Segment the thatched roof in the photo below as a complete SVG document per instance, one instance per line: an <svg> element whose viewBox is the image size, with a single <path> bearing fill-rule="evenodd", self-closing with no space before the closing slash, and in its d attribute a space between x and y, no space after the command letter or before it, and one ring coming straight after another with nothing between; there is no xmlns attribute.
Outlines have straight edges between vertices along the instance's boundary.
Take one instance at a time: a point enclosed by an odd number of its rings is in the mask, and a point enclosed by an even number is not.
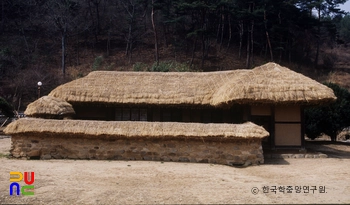
<svg viewBox="0 0 350 205"><path fill-rule="evenodd" d="M191 123L165 122L150 122L128 121L97 121L75 120L54 120L31 118L22 118L8 125L4 132L9 135L24 134L28 135L32 134L39 135L43 135L47 134L52 135L58 135L62 137L73 137L81 136L87 138L92 138L102 136L110 138L147 138L158 139L179 138L205 140L233 140L247 138L262 138L266 137L270 134L262 127L249 122L242 124L213 124Z"/></svg>
<svg viewBox="0 0 350 205"><path fill-rule="evenodd" d="M33 117L47 117L58 118L62 118L66 116L74 115L76 113L73 109L72 105L61 99L50 96L44 96L29 104L25 112L24 111L25 115Z"/></svg>
<svg viewBox="0 0 350 205"><path fill-rule="evenodd" d="M87 76L60 86L53 90L49 95L55 97L63 99L71 103L87 102L98 103L114 103L130 104L195 105L200 105L221 106L233 103L301 103L316 104L333 101L336 97L331 89L303 75L274 63L269 63L250 70L240 70L213 72L172 72L168 73L150 72L128 72L106 71L96 71L91 73Z"/></svg>

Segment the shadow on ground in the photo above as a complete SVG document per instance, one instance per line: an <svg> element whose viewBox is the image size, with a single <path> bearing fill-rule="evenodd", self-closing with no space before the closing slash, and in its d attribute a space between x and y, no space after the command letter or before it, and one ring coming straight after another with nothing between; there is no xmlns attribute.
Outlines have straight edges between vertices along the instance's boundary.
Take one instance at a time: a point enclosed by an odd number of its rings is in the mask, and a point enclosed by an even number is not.
<svg viewBox="0 0 350 205"><path fill-rule="evenodd" d="M269 159L264 159L264 165L286 165L290 164L289 162L284 159L277 159L267 158Z"/></svg>
<svg viewBox="0 0 350 205"><path fill-rule="evenodd" d="M306 149L315 152L320 152L328 155L328 158L335 158L346 159L350 159L350 143L346 142L340 142L322 141L306 141Z"/></svg>
<svg viewBox="0 0 350 205"><path fill-rule="evenodd" d="M269 165L285 165L290 163L284 159L293 158L309 158L309 159L313 158L317 159L318 158L331 158L346 159L350 159L350 142L333 142L326 140L316 140L318 141L307 140L305 143L305 149L271 149L267 147L264 147L264 157L265 161L264 164Z"/></svg>

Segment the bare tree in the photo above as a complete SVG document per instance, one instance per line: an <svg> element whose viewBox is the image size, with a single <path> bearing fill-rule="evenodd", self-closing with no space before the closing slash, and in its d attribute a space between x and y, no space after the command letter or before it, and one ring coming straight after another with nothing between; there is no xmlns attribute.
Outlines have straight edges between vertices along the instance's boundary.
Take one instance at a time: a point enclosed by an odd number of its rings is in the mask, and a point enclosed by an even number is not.
<svg viewBox="0 0 350 205"><path fill-rule="evenodd" d="M152 7L151 16L152 26L154 35L154 39L155 55L155 59L157 66L159 62L159 55L158 44L158 40L157 29L155 21L155 12L156 14L155 7L155 0L152 0Z"/></svg>
<svg viewBox="0 0 350 205"><path fill-rule="evenodd" d="M270 52L270 60L273 61L273 54L271 44L268 30L267 25L266 8L264 11L264 23L265 31L267 42L268 47Z"/></svg>
<svg viewBox="0 0 350 205"><path fill-rule="evenodd" d="M250 24L250 28L248 28L247 43L247 49L246 66L248 68L250 68L252 63L254 63L254 18L255 17L251 16ZM255 4L250 2L249 5L249 12L252 13L253 13L255 5Z"/></svg>
<svg viewBox="0 0 350 205"><path fill-rule="evenodd" d="M61 65L63 76L66 72L66 47L67 39L71 34L76 33L79 26L79 5L78 1L70 0L61 0L57 1L53 0L48 0L44 6L47 12L48 23L47 27L50 31L53 24L55 29L54 28L53 32L59 32L61 37Z"/></svg>
<svg viewBox="0 0 350 205"><path fill-rule="evenodd" d="M243 20L239 20L238 26L239 34L239 59L241 59L242 55L243 39L244 29L244 25Z"/></svg>
<svg viewBox="0 0 350 205"><path fill-rule="evenodd" d="M100 35L101 28L100 11L100 5L102 1L103 0L88 0L88 3L89 13L91 17L91 20L93 24L93 31L95 39L95 43L99 42L98 41L98 35Z"/></svg>
<svg viewBox="0 0 350 205"><path fill-rule="evenodd" d="M128 18L128 31L126 37L125 35L126 44L125 55L128 56L129 62L130 63L132 59L132 52L134 39L133 38L133 32L135 23L136 15L135 17L136 4L133 0L130 0L126 1L120 1L120 2L123 6L127 14Z"/></svg>

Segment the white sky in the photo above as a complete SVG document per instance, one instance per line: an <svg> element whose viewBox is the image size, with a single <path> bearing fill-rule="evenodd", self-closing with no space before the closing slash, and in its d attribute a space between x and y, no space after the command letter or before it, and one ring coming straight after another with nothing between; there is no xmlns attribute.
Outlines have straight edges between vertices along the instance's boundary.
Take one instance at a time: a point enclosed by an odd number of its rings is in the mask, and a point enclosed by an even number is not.
<svg viewBox="0 0 350 205"><path fill-rule="evenodd" d="M347 11L345 12L349 12L350 14L350 0L348 0L345 4L341 5L340 6L341 9Z"/></svg>

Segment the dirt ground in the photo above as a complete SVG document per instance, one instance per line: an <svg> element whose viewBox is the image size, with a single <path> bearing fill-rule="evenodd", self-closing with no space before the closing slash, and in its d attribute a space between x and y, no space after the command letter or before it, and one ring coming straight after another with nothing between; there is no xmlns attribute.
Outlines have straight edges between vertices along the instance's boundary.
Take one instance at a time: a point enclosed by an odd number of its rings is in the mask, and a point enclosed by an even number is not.
<svg viewBox="0 0 350 205"><path fill-rule="evenodd" d="M0 138L0 204L17 203L48 204L196 204L200 203L211 204L246 204L277 203L282 204L299 203L350 203L350 143L308 142L306 147L329 154L329 158L275 159L266 159L265 164L258 166L250 166L246 168L239 168L220 165L207 164L135 161L99 161L77 160L22 160L6 159L11 143L10 138ZM34 196L9 196L9 171L35 172ZM299 186L306 189L309 187L309 194L305 189L298 193L295 188ZM276 192L272 192L273 186L280 187ZM320 193L320 186L325 188L325 193ZM288 185L292 188L291 193L287 193ZM266 190L264 194L263 186L269 186ZM316 191L310 190L316 186ZM19 183L24 186L24 181Z"/></svg>

